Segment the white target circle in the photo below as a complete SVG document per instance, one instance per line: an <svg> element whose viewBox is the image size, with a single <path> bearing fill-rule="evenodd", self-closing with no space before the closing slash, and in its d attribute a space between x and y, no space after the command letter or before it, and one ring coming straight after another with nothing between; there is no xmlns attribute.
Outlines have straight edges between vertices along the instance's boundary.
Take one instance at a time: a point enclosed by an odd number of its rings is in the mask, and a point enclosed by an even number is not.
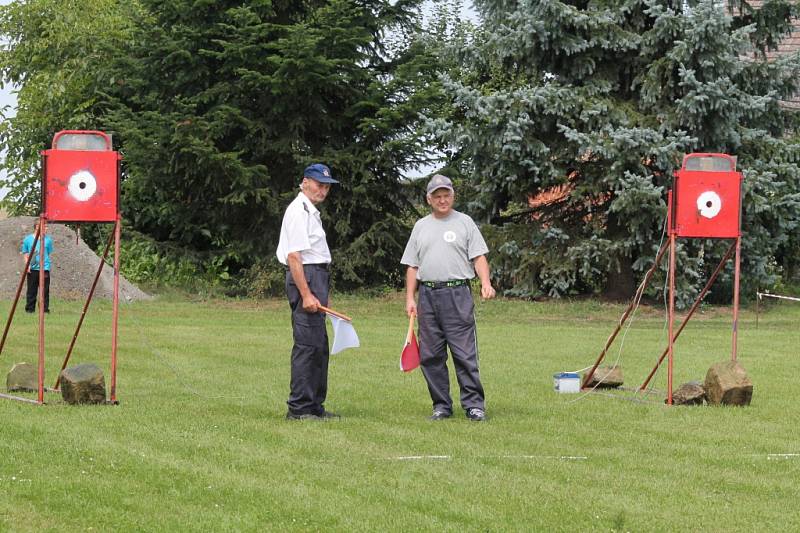
<svg viewBox="0 0 800 533"><path fill-rule="evenodd" d="M722 201L719 195L713 191L706 191L699 195L697 199L697 209L701 216L710 219L714 218L720 212L722 205Z"/></svg>
<svg viewBox="0 0 800 533"><path fill-rule="evenodd" d="M96 179L89 171L81 170L70 177L68 187L69 193L77 200L83 202L89 200L95 193L97 189Z"/></svg>
<svg viewBox="0 0 800 533"><path fill-rule="evenodd" d="M445 242L451 243L456 241L456 236L455 232L447 230L443 235L443 238Z"/></svg>

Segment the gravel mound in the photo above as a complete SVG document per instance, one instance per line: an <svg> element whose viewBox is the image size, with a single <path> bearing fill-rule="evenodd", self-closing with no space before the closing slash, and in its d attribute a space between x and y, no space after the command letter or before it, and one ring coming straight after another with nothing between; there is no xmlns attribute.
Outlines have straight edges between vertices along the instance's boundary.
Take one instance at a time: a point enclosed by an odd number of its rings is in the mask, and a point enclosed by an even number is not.
<svg viewBox="0 0 800 533"><path fill-rule="evenodd" d="M85 300L88 294L100 263L100 258L83 241L77 237L76 232L62 224L54 224L47 225L47 233L53 240L52 266L50 292L51 297L70 300ZM0 220L0 298L9 300L13 299L20 281L24 264L20 250L23 237L32 232L36 217L24 216ZM109 299L113 299L113 265L107 264L103 269L93 297ZM126 302L153 298L120 275L119 297L121 302ZM19 298L24 305L25 289L23 284L23 292ZM109 260L113 254L113 248L109 253Z"/></svg>

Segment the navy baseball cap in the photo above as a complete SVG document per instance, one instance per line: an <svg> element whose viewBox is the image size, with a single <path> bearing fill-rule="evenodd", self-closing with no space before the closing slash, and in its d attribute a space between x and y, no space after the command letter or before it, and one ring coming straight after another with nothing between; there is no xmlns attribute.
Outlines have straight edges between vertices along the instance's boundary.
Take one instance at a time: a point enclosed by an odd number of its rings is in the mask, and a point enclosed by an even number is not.
<svg viewBox="0 0 800 533"><path fill-rule="evenodd" d="M320 183L336 184L340 183L332 177L330 169L326 165L319 163L308 166L304 171L303 176L312 179Z"/></svg>

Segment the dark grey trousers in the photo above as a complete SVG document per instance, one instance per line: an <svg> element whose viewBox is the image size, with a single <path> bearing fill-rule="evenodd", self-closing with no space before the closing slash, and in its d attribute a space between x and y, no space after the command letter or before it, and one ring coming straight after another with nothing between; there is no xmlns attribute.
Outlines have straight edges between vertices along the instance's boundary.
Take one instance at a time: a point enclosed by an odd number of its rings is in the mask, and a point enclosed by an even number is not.
<svg viewBox="0 0 800 533"><path fill-rule="evenodd" d="M422 371L427 383L433 404L433 409L452 413L452 401L450 395L450 384L447 363L447 348L449 347L453 360L460 389L460 397L461 405L464 410L471 408L485 408L485 397L479 374L476 331L474 315L474 303L469 285L433 289L420 284L418 310L420 358Z"/></svg>
<svg viewBox="0 0 800 533"><path fill-rule="evenodd" d="M291 310L294 343L291 356L291 370L290 393L287 403L289 412L296 414L322 414L327 393L329 353L328 340L324 313L308 313L303 309L301 297L290 271L286 272L286 291ZM311 292L315 295L322 305L327 306L329 294L329 273L325 265L304 265L304 273Z"/></svg>

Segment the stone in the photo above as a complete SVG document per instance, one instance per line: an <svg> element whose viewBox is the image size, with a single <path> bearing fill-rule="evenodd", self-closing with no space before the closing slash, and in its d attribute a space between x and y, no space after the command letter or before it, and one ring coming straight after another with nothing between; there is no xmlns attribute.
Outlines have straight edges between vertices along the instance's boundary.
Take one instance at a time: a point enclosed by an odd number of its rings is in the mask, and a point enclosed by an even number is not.
<svg viewBox="0 0 800 533"><path fill-rule="evenodd" d="M681 385L678 389L674 391L672 397L673 401L673 405L703 405L705 398L705 390L702 384L698 381L692 381Z"/></svg>
<svg viewBox="0 0 800 533"><path fill-rule="evenodd" d="M624 384L622 370L620 366L599 366L595 371L590 382L586 384L586 387L591 388L613 388L622 386Z"/></svg>
<svg viewBox="0 0 800 533"><path fill-rule="evenodd" d="M7 376L7 392L31 392L38 391L38 368L31 364L26 362L21 362L15 364L9 372Z"/></svg>
<svg viewBox="0 0 800 533"><path fill-rule="evenodd" d="M704 386L706 394L706 399L710 405L729 405L744 406L750 404L753 390L753 384L743 367L736 361L726 361L712 365L707 372Z"/></svg>
<svg viewBox="0 0 800 533"><path fill-rule="evenodd" d="M64 401L70 404L83 404L87 403L91 404L102 403L106 402L106 395L104 377L101 369L96 365L89 363L66 368L61 373L61 377L60 382L62 397Z"/></svg>

